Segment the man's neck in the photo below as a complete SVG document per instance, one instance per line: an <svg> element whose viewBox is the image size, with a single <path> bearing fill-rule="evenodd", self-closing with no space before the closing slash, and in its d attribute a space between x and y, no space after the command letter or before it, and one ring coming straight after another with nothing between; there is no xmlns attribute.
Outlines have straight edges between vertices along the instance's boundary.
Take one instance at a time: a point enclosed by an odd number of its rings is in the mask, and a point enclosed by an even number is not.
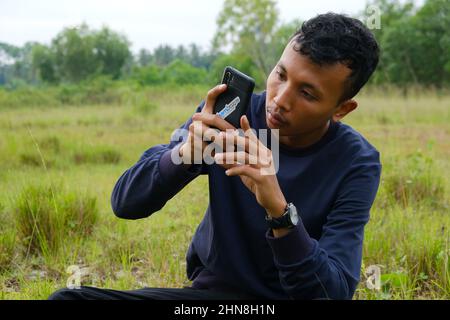
<svg viewBox="0 0 450 320"><path fill-rule="evenodd" d="M295 149L296 148L304 148L314 144L320 140L325 134L327 132L330 125L330 119L326 124L326 125L305 135L299 136L280 136L279 140L281 144L289 148Z"/></svg>

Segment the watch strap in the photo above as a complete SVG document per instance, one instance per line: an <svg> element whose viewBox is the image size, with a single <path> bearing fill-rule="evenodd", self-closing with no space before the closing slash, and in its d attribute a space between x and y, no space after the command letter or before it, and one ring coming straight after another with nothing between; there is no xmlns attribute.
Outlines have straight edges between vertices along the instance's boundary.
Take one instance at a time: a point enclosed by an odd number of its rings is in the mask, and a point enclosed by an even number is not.
<svg viewBox="0 0 450 320"><path fill-rule="evenodd" d="M268 225L271 229L290 228L294 227L294 226L291 221L289 213L289 204L287 204L287 205L284 212L282 216L275 218L271 217L267 214L265 218Z"/></svg>

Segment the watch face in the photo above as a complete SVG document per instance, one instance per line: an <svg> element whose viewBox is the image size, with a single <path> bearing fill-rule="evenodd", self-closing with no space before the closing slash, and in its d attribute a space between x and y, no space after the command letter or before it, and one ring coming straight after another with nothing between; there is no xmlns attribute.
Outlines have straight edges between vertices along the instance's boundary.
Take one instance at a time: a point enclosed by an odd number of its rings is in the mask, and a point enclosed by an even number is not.
<svg viewBox="0 0 450 320"><path fill-rule="evenodd" d="M299 219L298 216L297 211L295 207L295 206L292 205L290 208L290 218L293 225L297 225Z"/></svg>

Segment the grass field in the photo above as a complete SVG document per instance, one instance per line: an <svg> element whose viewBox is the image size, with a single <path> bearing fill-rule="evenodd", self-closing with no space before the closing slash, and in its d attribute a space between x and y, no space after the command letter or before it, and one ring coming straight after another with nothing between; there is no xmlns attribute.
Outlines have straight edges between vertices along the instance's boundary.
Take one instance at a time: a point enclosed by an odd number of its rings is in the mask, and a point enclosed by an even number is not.
<svg viewBox="0 0 450 320"><path fill-rule="evenodd" d="M188 284L185 274L185 254L191 238L207 207L208 193L206 177L199 177L150 218L133 221L119 220L112 212L109 201L112 189L119 176L151 146L169 141L172 131L187 119L209 88L198 88L194 90L179 91L176 96L154 91L149 96L152 104L38 107L0 108L0 299L45 299L57 288L65 287L70 274L66 270L71 264L90 269L82 279L82 284L119 289L131 289L146 286L179 287ZM410 95L406 98L394 92L376 91L359 96L360 107L343 121L363 134L381 153L383 173L379 192L371 213L371 219L366 228L361 282L354 299L450 299L450 196L450 96L431 93ZM367 288L365 271L370 265L378 265L381 271L381 290Z"/></svg>

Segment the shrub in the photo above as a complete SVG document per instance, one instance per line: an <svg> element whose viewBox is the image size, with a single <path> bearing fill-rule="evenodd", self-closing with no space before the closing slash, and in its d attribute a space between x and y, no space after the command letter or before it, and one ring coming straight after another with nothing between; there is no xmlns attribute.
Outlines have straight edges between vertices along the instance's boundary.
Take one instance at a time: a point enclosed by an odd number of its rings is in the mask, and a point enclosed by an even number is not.
<svg viewBox="0 0 450 320"><path fill-rule="evenodd" d="M10 229L5 231L0 234L0 272L10 269L14 254L16 235L14 231Z"/></svg>
<svg viewBox="0 0 450 320"><path fill-rule="evenodd" d="M43 163L40 155L36 152L30 153L32 152L29 152L25 153L21 153L20 156L20 163L27 166L38 167L43 167ZM52 167L56 164L55 163L54 159L48 159L48 157L43 158L45 162L45 166L47 169Z"/></svg>
<svg viewBox="0 0 450 320"><path fill-rule="evenodd" d="M445 192L445 183L443 175L440 173L440 169L436 167L433 158L423 153L419 150L406 156L406 159L395 159L386 165L384 179L383 183L385 195L389 200L396 202L405 207L409 205L417 205L422 203L426 203L435 206L446 205Z"/></svg>
<svg viewBox="0 0 450 320"><path fill-rule="evenodd" d="M23 153L21 154L20 155L20 160L21 164L31 166L37 167L42 166L42 162L40 157L38 154L32 153Z"/></svg>
<svg viewBox="0 0 450 320"><path fill-rule="evenodd" d="M208 72L203 69L194 67L187 63L180 60L175 60L167 66L164 70L164 74L166 78L170 82L172 82L178 85L193 84L204 84L208 83Z"/></svg>
<svg viewBox="0 0 450 320"><path fill-rule="evenodd" d="M11 265L13 259L15 246L16 236L15 232L11 225L8 221L9 220L4 211L4 206L0 202L0 272L2 272L9 269Z"/></svg>
<svg viewBox="0 0 450 320"><path fill-rule="evenodd" d="M54 136L51 136L44 138L38 142L41 149L55 152L56 153L60 151L61 143L60 145L60 140L58 137Z"/></svg>
<svg viewBox="0 0 450 320"><path fill-rule="evenodd" d="M121 154L116 150L109 147L102 147L92 150L85 150L77 152L73 155L73 161L77 164L116 164L120 162L121 158Z"/></svg>
<svg viewBox="0 0 450 320"><path fill-rule="evenodd" d="M162 67L155 65L148 65L148 66L137 68L133 71L132 79L133 79L143 86L150 85L156 85L164 83L166 80L162 71Z"/></svg>
<svg viewBox="0 0 450 320"><path fill-rule="evenodd" d="M133 106L133 110L136 115L139 115L146 116L152 113L159 108L158 107L158 106L143 97L139 98L141 99L135 99L137 100L135 104Z"/></svg>
<svg viewBox="0 0 450 320"><path fill-rule="evenodd" d="M14 207L15 217L18 235L20 240L25 247L27 252L47 254L56 252L68 239L72 239L76 237L84 237L90 235L98 217L98 211L95 198L88 195L78 195L73 192L63 192L61 187L56 187L36 185L31 185L24 188L22 192L15 200Z"/></svg>
<svg viewBox="0 0 450 320"><path fill-rule="evenodd" d="M28 86L26 87L20 88L13 90L5 90L0 87L0 107L8 107L10 108L27 106L40 107L44 107L60 105L55 96L53 90L45 90L38 88Z"/></svg>

